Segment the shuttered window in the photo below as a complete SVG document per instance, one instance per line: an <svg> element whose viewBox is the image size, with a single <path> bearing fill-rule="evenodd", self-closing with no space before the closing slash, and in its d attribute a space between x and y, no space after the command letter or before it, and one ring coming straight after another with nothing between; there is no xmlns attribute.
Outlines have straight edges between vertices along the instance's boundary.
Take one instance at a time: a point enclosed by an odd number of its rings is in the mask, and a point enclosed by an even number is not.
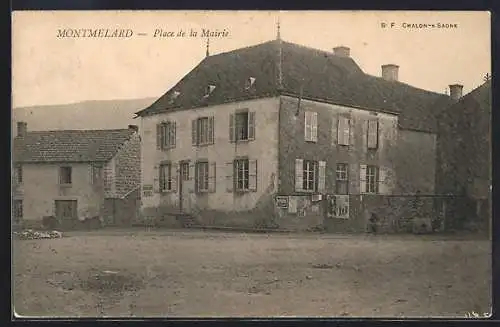
<svg viewBox="0 0 500 327"><path fill-rule="evenodd" d="M60 167L59 174L59 184L65 185L72 184L72 167Z"/></svg>
<svg viewBox="0 0 500 327"><path fill-rule="evenodd" d="M243 110L230 115L229 124L229 136L230 142L247 141L255 139L255 112L250 111L246 110Z"/></svg>
<svg viewBox="0 0 500 327"><path fill-rule="evenodd" d="M379 169L377 166L369 165L367 166L366 167L366 193L370 193L374 194L378 193L379 185Z"/></svg>
<svg viewBox="0 0 500 327"><path fill-rule="evenodd" d="M299 192L315 192L324 193L326 188L326 161L316 161L300 159L296 159L295 164L295 190Z"/></svg>
<svg viewBox="0 0 500 327"><path fill-rule="evenodd" d="M349 145L350 140L351 120L347 117L342 117L342 116L338 118L338 127L337 131L338 135L337 136L338 144L341 145Z"/></svg>
<svg viewBox="0 0 500 327"><path fill-rule="evenodd" d="M228 166L232 165L232 171L227 173L229 174L226 176L227 182L227 189L230 193L234 190L238 192L257 191L257 160L241 159L235 159L232 163L228 163Z"/></svg>
<svg viewBox="0 0 500 327"><path fill-rule="evenodd" d="M214 117L202 117L192 121L192 145L205 145L214 143Z"/></svg>
<svg viewBox="0 0 500 327"><path fill-rule="evenodd" d="M369 149L376 149L378 148L379 128L379 122L376 120L370 120L368 121L367 132L367 145Z"/></svg>
<svg viewBox="0 0 500 327"><path fill-rule="evenodd" d="M196 191L199 192L208 192L209 180L209 163L207 162L197 162L196 165Z"/></svg>
<svg viewBox="0 0 500 327"><path fill-rule="evenodd" d="M337 163L336 170L336 194L348 194L349 177L348 170L348 164L346 163Z"/></svg>
<svg viewBox="0 0 500 327"><path fill-rule="evenodd" d="M318 117L317 112L306 111L304 116L305 121L304 122L305 126L304 133L304 137L306 142L317 142L318 138Z"/></svg>
<svg viewBox="0 0 500 327"><path fill-rule="evenodd" d="M176 147L176 123L170 121L168 122L163 122L157 125L157 149L164 150Z"/></svg>
<svg viewBox="0 0 500 327"><path fill-rule="evenodd" d="M177 166L170 163L161 163L159 166L159 190L162 194L162 192L175 192L177 189Z"/></svg>

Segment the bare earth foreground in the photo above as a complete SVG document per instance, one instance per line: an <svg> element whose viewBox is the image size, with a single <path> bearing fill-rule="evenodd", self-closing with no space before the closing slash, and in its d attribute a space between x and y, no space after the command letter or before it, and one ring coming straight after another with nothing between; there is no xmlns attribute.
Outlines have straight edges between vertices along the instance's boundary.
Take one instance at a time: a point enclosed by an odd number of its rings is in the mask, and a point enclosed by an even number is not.
<svg viewBox="0 0 500 327"><path fill-rule="evenodd" d="M61 239L13 241L14 255L14 281L13 300L17 314L25 316L115 316L127 317L210 316L375 316L396 317L449 316L464 317L467 312L489 313L491 300L491 244L488 240L450 239L438 236L422 236L308 235L252 234L192 231L104 231L71 233Z"/></svg>

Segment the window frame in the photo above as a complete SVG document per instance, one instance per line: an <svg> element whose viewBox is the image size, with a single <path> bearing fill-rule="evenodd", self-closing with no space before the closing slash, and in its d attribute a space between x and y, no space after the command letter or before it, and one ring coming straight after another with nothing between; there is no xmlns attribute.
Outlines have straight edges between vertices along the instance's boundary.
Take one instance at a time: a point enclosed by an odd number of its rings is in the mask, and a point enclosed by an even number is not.
<svg viewBox="0 0 500 327"><path fill-rule="evenodd" d="M18 221L23 219L24 217L24 206L23 199L14 199L13 202L13 217L15 222L19 222Z"/></svg>
<svg viewBox="0 0 500 327"><path fill-rule="evenodd" d="M367 148L371 150L375 150L378 149L379 145L379 129L380 129L379 125L379 121L374 119L370 119L367 123ZM374 144L373 144L369 141L373 138L372 137L376 138L373 140ZM372 126L372 128L375 128L375 132L371 131L371 127L369 126Z"/></svg>
<svg viewBox="0 0 500 327"><path fill-rule="evenodd" d="M233 161L234 165L233 177L234 183L234 188L235 192L250 192L250 162L249 158L238 158ZM239 187L241 181L242 187ZM241 179L240 176L240 170L241 172Z"/></svg>
<svg viewBox="0 0 500 327"><path fill-rule="evenodd" d="M72 167L70 166L60 166L59 169L59 185L66 186L72 185ZM64 174L67 173L67 175ZM66 176L67 178L67 179L65 178Z"/></svg>
<svg viewBox="0 0 500 327"><path fill-rule="evenodd" d="M159 124L160 126L160 149L162 150L166 150L177 147L176 146L176 126L175 122L171 121L164 121Z"/></svg>
<svg viewBox="0 0 500 327"><path fill-rule="evenodd" d="M250 140L249 136L250 118L250 113L247 109L243 111L235 112L234 116L235 132L235 141L238 142L243 142L248 141ZM242 117L240 116L245 115L244 123L240 122L238 117ZM245 134L245 138L240 137L240 131L244 132ZM243 118L239 119L243 121ZM243 126L239 125L243 124Z"/></svg>
<svg viewBox="0 0 500 327"><path fill-rule="evenodd" d="M303 169L302 174L303 172L302 190L306 191L307 192L316 192L318 188L319 163L319 161L311 160L303 160ZM312 179L310 178L309 174L312 174ZM308 184L312 183L312 186Z"/></svg>
<svg viewBox="0 0 500 327"><path fill-rule="evenodd" d="M379 182L380 174L379 167L374 165L367 165L366 168L366 193L369 194L378 194L379 192Z"/></svg>
<svg viewBox="0 0 500 327"><path fill-rule="evenodd" d="M341 146L349 146L351 142L350 137L351 139L351 118L347 116L340 115L337 120L337 144Z"/></svg>
<svg viewBox="0 0 500 327"><path fill-rule="evenodd" d="M159 189L160 193L172 192L172 165L169 161L164 163L160 163L158 167L159 173Z"/></svg>
<svg viewBox="0 0 500 327"><path fill-rule="evenodd" d="M208 193L209 191L209 162L206 160L200 160L195 163L195 178L196 192L199 193Z"/></svg>
<svg viewBox="0 0 500 327"><path fill-rule="evenodd" d="M336 194L341 195L348 195L349 193L349 164L347 163L337 163L336 165L335 182ZM342 192L341 187L341 185L345 185L345 192Z"/></svg>

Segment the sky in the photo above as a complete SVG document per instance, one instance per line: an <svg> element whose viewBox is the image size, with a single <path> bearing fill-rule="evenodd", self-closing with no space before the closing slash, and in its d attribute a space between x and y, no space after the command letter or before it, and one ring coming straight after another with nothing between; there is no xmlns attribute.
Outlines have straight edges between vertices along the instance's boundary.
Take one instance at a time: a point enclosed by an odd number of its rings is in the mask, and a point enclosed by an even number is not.
<svg viewBox="0 0 500 327"><path fill-rule="evenodd" d="M285 12L271 11L221 11L217 12L187 11L83 11L13 12L12 19L12 94L13 107L71 103L90 100L132 99L161 96L201 61L205 56L207 38L201 37L201 28L228 32L226 37L214 37L210 39L210 54L215 54L276 39L278 18L282 40L328 51L339 44L351 48L351 56L366 73L380 76L382 64L399 64L399 81L443 94L450 83L464 84L464 94L481 85L485 74L491 73L490 14L486 12L322 11ZM131 29L134 35L129 38L57 38L58 29L82 29ZM198 37L152 37L157 29L165 32L198 31ZM456 28L404 28L403 23L428 24L457 24ZM380 27L382 22L387 24L385 28ZM147 33L143 37L137 33Z"/></svg>

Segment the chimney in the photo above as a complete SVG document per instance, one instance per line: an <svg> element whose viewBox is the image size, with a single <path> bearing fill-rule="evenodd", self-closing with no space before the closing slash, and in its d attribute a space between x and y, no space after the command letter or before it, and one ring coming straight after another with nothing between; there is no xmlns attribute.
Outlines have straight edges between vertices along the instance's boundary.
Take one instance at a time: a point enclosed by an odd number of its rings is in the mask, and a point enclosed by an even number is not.
<svg viewBox="0 0 500 327"><path fill-rule="evenodd" d="M382 78L388 81L398 81L398 76L399 66L394 64L387 64L381 66L382 72Z"/></svg>
<svg viewBox="0 0 500 327"><path fill-rule="evenodd" d="M25 122L19 121L21 122L17 122L17 135L18 137L22 137L26 136L27 130L27 123Z"/></svg>
<svg viewBox="0 0 500 327"><path fill-rule="evenodd" d="M131 131L132 130L137 133L139 130L138 125L128 125L128 127Z"/></svg>
<svg viewBox="0 0 500 327"><path fill-rule="evenodd" d="M462 97L463 85L457 84L451 84L453 85L449 85L450 92L450 96L452 100L457 101Z"/></svg>
<svg viewBox="0 0 500 327"><path fill-rule="evenodd" d="M341 57L350 57L350 48L345 46L339 46L334 48L333 49L334 55Z"/></svg>

